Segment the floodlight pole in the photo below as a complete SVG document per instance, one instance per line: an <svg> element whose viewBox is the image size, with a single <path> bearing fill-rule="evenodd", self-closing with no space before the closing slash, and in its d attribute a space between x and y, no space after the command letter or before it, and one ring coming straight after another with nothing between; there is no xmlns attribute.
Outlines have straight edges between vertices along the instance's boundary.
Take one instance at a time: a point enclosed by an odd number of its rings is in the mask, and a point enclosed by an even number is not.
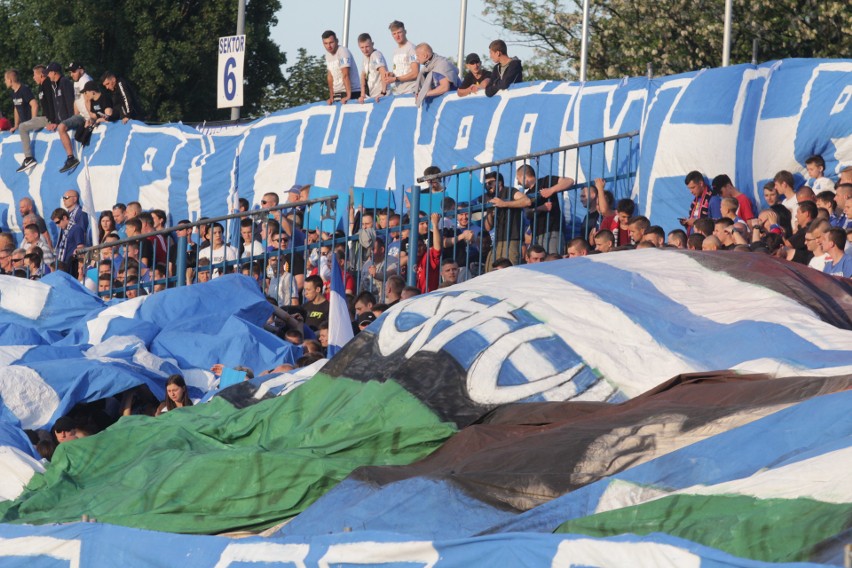
<svg viewBox="0 0 852 568"><path fill-rule="evenodd" d="M467 0L462 0L461 3L459 25L459 32L458 55L457 65L461 73L463 69L464 61L464 49L466 29L467 3L468 4Z"/></svg>
<svg viewBox="0 0 852 568"><path fill-rule="evenodd" d="M581 40L580 76L579 77L580 82L586 82L588 41L589 25L590 0L583 0L583 14Z"/></svg>
<svg viewBox="0 0 852 568"><path fill-rule="evenodd" d="M722 66L725 67L730 66L731 31L732 23L732 0L725 0L724 32L723 37L723 45Z"/></svg>
<svg viewBox="0 0 852 568"><path fill-rule="evenodd" d="M238 0L237 30L236 35L245 35L245 0ZM231 120L236 121L240 119L240 107L232 107L231 112Z"/></svg>
<svg viewBox="0 0 852 568"><path fill-rule="evenodd" d="M349 32L350 24L351 0L344 0L344 13L343 28L341 45L348 47Z"/></svg>

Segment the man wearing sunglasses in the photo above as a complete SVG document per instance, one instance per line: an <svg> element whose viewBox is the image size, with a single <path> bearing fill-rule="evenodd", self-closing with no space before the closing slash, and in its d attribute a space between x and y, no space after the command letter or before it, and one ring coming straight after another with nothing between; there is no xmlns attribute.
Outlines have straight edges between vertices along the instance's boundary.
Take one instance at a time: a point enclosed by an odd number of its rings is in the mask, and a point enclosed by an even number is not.
<svg viewBox="0 0 852 568"><path fill-rule="evenodd" d="M0 251L0 274L6 275L12 273L12 257L14 249L10 247L6 247Z"/></svg>
<svg viewBox="0 0 852 568"><path fill-rule="evenodd" d="M69 226L80 225L86 243L89 243L89 220L88 215L84 212L79 204L79 194L76 190L70 189L65 191L62 198L63 202L63 208L67 211L69 219Z"/></svg>

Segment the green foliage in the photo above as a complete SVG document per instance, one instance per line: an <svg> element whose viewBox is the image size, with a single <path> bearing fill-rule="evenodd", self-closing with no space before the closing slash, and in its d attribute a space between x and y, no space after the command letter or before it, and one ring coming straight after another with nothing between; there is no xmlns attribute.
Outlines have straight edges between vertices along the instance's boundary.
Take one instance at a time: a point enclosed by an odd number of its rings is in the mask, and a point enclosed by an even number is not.
<svg viewBox="0 0 852 568"><path fill-rule="evenodd" d="M672 74L721 65L724 21L724 2L720 0L598 0L590 4L590 33L587 78L594 79L644 75L649 62L656 74ZM852 50L852 35L842 29L852 18L849 0L749 0L733 0L731 64L751 61L753 40L758 39L760 60L800 57L815 58L848 57ZM582 16L582 0L573 0L565 4L557 0L485 0L485 15L491 17L494 24L521 37L520 44L534 48L536 56L531 62L525 62L525 78L534 79L537 72L550 70L565 79L576 78L580 55Z"/></svg>
<svg viewBox="0 0 852 568"><path fill-rule="evenodd" d="M327 71L324 58L317 56L308 55L306 49L299 48L296 62L291 66L287 68L287 75L283 84L267 89L263 98L262 111L270 112L325 100L327 96Z"/></svg>
<svg viewBox="0 0 852 568"><path fill-rule="evenodd" d="M237 3L230 0L0 0L0 21L7 33L0 39L0 57L7 65L18 68L27 79L34 64L57 61L65 66L72 60L81 62L92 77L98 79L105 70L111 70L136 84L149 121L198 121L230 118L230 109L216 109L217 37L235 34ZM246 5L247 50L243 115L259 115L265 91L283 84L281 67L286 61L285 56L270 38L270 30L277 22L274 15L281 8L280 0L253 0ZM11 108L7 100L3 100L4 110Z"/></svg>

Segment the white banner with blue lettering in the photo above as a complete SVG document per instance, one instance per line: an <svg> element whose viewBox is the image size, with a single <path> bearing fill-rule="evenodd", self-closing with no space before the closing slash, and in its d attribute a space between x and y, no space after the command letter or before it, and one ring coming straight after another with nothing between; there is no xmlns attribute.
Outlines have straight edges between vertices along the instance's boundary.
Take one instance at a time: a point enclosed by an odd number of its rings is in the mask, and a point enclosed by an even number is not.
<svg viewBox="0 0 852 568"><path fill-rule="evenodd" d="M312 184L349 194L350 186L397 189L411 185L429 164L446 169L472 165L636 130L640 131L640 152L631 169L637 171L631 190L641 212L665 228L675 228L692 200L682 181L688 171L699 170L710 178L724 172L758 204L762 204L762 184L782 168L805 177L804 159L815 153L824 156L827 176L836 178L840 170L852 164L852 60L814 60L792 59L757 65L746 64L653 79L639 78L582 83L544 82L524 84L493 97L445 95L418 109L410 96L389 98L375 104L326 105L322 103L281 111L241 127L203 131L180 124L153 126L133 122L99 127L81 156L88 165L65 175L58 172L66 157L56 133L38 132L33 149L40 165L26 173L14 172L23 157L18 135L0 134L0 224L3 230L21 231L17 200L32 195L38 210L48 214L61 204L61 195L68 188L91 188L95 210L104 210L119 202L139 201L144 208L163 208L174 220L226 214L238 195L257 205L263 192L276 191L281 195L293 184ZM589 161L568 157L545 173L563 173L579 181L619 171L628 157L609 150Z"/></svg>
<svg viewBox="0 0 852 568"><path fill-rule="evenodd" d="M736 557L719 550L661 534L638 537L630 535L599 539L567 535L528 533L514 533L441 541L420 540L392 533L367 532L311 537L229 539L216 536L197 536L162 533L94 523L76 523L43 527L3 525L0 540L0 561L3 566L39 567L138 566L229 567L236 566L296 568L342 566L370 566L392 568L434 568L464 566L511 566L519 568L549 566L579 566L604 568L614 566L653 566L707 568L728 567L759 568L780 565ZM796 563L785 566L817 566L813 564Z"/></svg>

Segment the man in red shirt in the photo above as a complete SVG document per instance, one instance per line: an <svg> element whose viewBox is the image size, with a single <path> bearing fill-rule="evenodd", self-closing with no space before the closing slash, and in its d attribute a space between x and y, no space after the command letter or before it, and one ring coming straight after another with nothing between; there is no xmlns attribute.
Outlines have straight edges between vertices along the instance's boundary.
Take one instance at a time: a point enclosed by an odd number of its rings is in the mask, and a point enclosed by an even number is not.
<svg viewBox="0 0 852 568"><path fill-rule="evenodd" d="M714 190L720 193L724 199L728 197L736 199L739 205L736 216L743 221L747 222L755 217L751 201L747 196L734 187L729 177L725 174L721 174L713 179L712 184Z"/></svg>
<svg viewBox="0 0 852 568"><path fill-rule="evenodd" d="M441 255L442 247L442 238L441 231L439 227L441 216L438 212L431 214L430 218L432 230L432 246L427 250L422 246L418 246L417 287L422 293L426 293L435 290L439 287Z"/></svg>

